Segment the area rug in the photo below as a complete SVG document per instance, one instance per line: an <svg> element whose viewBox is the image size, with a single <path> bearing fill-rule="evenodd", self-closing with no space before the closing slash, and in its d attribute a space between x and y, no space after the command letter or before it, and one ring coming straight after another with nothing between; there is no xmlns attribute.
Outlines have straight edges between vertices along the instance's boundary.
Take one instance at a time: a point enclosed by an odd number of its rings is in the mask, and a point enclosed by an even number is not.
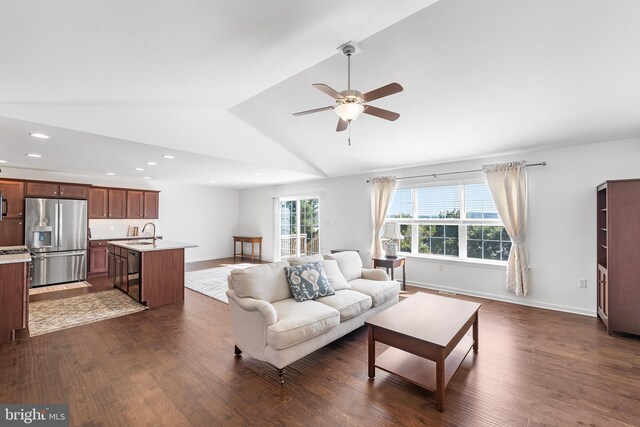
<svg viewBox="0 0 640 427"><path fill-rule="evenodd" d="M35 295L45 293L65 290L83 288L89 287L92 285L85 281L83 282L77 282L57 285L43 286L35 288L29 288L29 295Z"/></svg>
<svg viewBox="0 0 640 427"><path fill-rule="evenodd" d="M228 300L225 293L228 288L227 279L230 272L235 269L242 269L254 266L257 264L244 263L240 264L235 264L223 267L213 268L189 272L186 273L185 287L207 296L228 304Z"/></svg>
<svg viewBox="0 0 640 427"><path fill-rule="evenodd" d="M138 303L121 291L115 289L102 292L98 292L62 299L37 301L29 304L29 328L30 336L35 336L73 327L135 313L149 308Z"/></svg>

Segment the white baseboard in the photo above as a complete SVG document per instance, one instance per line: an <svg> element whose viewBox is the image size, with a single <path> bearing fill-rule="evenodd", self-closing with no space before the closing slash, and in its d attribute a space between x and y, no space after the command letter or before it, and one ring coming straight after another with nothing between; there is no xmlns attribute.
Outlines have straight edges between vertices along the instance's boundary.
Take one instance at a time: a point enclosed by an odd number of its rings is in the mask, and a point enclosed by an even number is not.
<svg viewBox="0 0 640 427"><path fill-rule="evenodd" d="M429 289L453 292L460 294L485 298L498 301L539 308L546 309L593 317L597 317L597 312L594 310L587 310L582 308L553 304L537 301L517 297L507 297L490 293L470 291L466 289L462 289L450 287L411 281L408 285Z"/></svg>

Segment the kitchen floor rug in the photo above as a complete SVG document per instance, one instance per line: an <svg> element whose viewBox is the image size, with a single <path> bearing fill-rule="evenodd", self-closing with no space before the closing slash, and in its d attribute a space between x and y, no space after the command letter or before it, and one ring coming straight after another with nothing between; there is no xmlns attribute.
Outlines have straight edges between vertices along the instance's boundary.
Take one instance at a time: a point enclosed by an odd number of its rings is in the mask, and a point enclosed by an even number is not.
<svg viewBox="0 0 640 427"><path fill-rule="evenodd" d="M76 282L57 285L43 286L38 287L29 289L29 295L35 295L45 293L65 290L83 288L92 286L91 284L85 281L81 282Z"/></svg>
<svg viewBox="0 0 640 427"><path fill-rule="evenodd" d="M225 293L228 288L227 277L232 270L237 269L242 269L258 265L257 264L243 263L241 264L233 264L228 266L188 272L186 274L185 287L207 296L228 304L228 300Z"/></svg>
<svg viewBox="0 0 640 427"><path fill-rule="evenodd" d="M102 292L98 292L62 299L37 301L29 303L29 328L30 336L35 336L86 324L135 313L149 308L135 301L130 297L119 290L115 289Z"/></svg>

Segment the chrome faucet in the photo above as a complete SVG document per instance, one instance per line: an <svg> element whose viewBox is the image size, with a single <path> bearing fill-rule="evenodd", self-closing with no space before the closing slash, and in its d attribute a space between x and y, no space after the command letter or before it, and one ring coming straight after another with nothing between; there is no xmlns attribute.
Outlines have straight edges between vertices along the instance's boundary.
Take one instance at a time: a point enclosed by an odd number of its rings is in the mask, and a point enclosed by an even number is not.
<svg viewBox="0 0 640 427"><path fill-rule="evenodd" d="M148 225L154 226L153 227L153 242L155 246L155 244L157 239L156 234L156 227L154 223L150 222L148 223L147 223L143 226L142 233L144 233Z"/></svg>

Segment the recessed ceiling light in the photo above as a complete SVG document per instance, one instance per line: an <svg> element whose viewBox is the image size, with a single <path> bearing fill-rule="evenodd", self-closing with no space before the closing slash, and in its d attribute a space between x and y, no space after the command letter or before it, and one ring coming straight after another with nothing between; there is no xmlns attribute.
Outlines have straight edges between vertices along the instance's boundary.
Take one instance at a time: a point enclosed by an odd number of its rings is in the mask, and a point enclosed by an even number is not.
<svg viewBox="0 0 640 427"><path fill-rule="evenodd" d="M106 175L112 176L117 175L115 173L111 172L107 172Z"/></svg>
<svg viewBox="0 0 640 427"><path fill-rule="evenodd" d="M154 166L158 164L154 162L149 161L151 162L146 162L147 165Z"/></svg>
<svg viewBox="0 0 640 427"><path fill-rule="evenodd" d="M144 179L152 179L150 177L146 176L144 177L142 178Z"/></svg>
<svg viewBox="0 0 640 427"><path fill-rule="evenodd" d="M136 171L144 171L144 168L137 167L133 169Z"/></svg>
<svg viewBox="0 0 640 427"><path fill-rule="evenodd" d="M6 163L8 162L4 160L0 160L0 163Z"/></svg>
<svg viewBox="0 0 640 427"><path fill-rule="evenodd" d="M163 155L163 158L168 159L175 159L175 157L171 155Z"/></svg>
<svg viewBox="0 0 640 427"><path fill-rule="evenodd" d="M216 181L210 181L211 184L216 184Z"/></svg>
<svg viewBox="0 0 640 427"><path fill-rule="evenodd" d="M254 174L257 176L260 176L262 174L259 172Z"/></svg>
<svg viewBox="0 0 640 427"><path fill-rule="evenodd" d="M27 153L26 156L34 158L41 158L42 156L40 154L32 153Z"/></svg>
<svg viewBox="0 0 640 427"><path fill-rule="evenodd" d="M40 133L29 133L29 135L36 138L45 139L49 139L50 137L48 135Z"/></svg>

